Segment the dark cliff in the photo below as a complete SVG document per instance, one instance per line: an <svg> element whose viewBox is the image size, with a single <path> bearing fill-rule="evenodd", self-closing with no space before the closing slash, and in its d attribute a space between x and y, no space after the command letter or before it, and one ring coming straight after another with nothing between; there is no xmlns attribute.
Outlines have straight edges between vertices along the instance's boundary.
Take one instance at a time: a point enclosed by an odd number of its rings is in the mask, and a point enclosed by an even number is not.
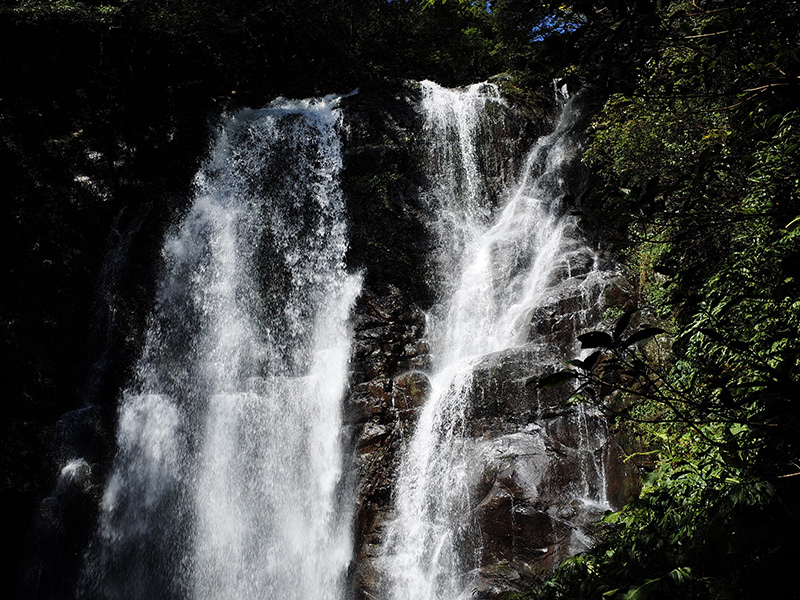
<svg viewBox="0 0 800 600"><path fill-rule="evenodd" d="M210 116L221 110L210 96L198 98L191 89L165 90L154 81L109 98L91 77L75 73L75 91L37 99L41 104L5 114L5 152L14 168L8 181L13 205L7 279L13 292L6 297L7 343L15 374L3 421L8 448L4 477L11 510L21 516L3 532L15 546L28 542L21 588L24 597L53 598L71 595L112 454L117 394L141 348L143 331L152 300L160 239L169 223L184 210L191 191L191 179L206 149ZM430 218L418 196L428 182L420 161L419 87L413 83L381 80L342 100L343 169L340 184L347 200L350 234L348 266L364 274L365 287L353 314L355 334L347 415L353 453L352 476L358 491L355 529L357 559L351 582L363 595L376 591L374 561L385 521L390 513L397 464L429 385L423 371L429 367L424 311L437 299L428 259L432 242L426 223ZM536 455L539 441L515 439L516 434L533 424L548 430L551 447L540 451L570 456L576 416L563 408L564 394L542 395L526 384L534 377L551 371L572 352L572 333L598 319L605 307L624 305L627 296L601 297L585 317L578 283L586 276L586 265L575 265L562 284L563 292L534 319L541 334L527 349L536 359L517 353L487 359L475 378L474 435L508 445L509 464L493 465L480 475L474 509L484 535L486 590L516 589L533 566L553 567L563 552L558 545L572 526L593 517L565 509L548 517L546 504L558 501L541 495L534 506L519 456ZM551 126L550 110L528 106L508 113L492 135L517 157L510 176L518 175L525 149ZM556 494L559 483L580 476L568 457L549 473L537 473ZM610 446L600 440L595 453L613 458ZM496 203L504 176L497 172L494 177ZM69 460L84 460L57 476Z"/></svg>

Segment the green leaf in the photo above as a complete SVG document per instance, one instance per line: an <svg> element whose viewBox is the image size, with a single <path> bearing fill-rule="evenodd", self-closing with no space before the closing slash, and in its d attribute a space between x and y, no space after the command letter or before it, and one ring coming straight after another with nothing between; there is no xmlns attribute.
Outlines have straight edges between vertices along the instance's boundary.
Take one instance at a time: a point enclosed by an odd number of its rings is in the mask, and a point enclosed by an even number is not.
<svg viewBox="0 0 800 600"><path fill-rule="evenodd" d="M542 378L536 379L536 387L540 389L542 388L553 387L559 385L576 378L578 375L574 371L562 370Z"/></svg>
<svg viewBox="0 0 800 600"><path fill-rule="evenodd" d="M666 332L664 330L657 327L650 327L639 330L629 337L622 345L623 347L627 347L644 340Z"/></svg>
<svg viewBox="0 0 800 600"><path fill-rule="evenodd" d="M575 359L567 361L566 364L577 367L581 369L586 371L590 371L596 362L602 352L598 350L590 355L584 360Z"/></svg>
<svg viewBox="0 0 800 600"><path fill-rule="evenodd" d="M723 448L719 448L720 457L721 457L724 463L736 469L740 469L744 467L744 463L738 453L734 452L730 452Z"/></svg>
<svg viewBox="0 0 800 600"><path fill-rule="evenodd" d="M622 334L629 324L631 319L632 313L626 312L616 321L613 332L613 336L614 340L619 340Z"/></svg>
<svg viewBox="0 0 800 600"><path fill-rule="evenodd" d="M625 600L644 600L649 596L648 589L648 584L651 582L649 581L643 585L638 587L631 588L624 596Z"/></svg>
<svg viewBox="0 0 800 600"><path fill-rule="evenodd" d="M662 470L658 469L659 470L652 471L643 476L642 479L643 486L648 487L653 487L663 478L664 474Z"/></svg>
<svg viewBox="0 0 800 600"><path fill-rule="evenodd" d="M583 362L582 368L586 370L586 371L590 371L596 363L598 359L601 355L602 351L598 350L587 357Z"/></svg>
<svg viewBox="0 0 800 600"><path fill-rule="evenodd" d="M612 337L608 333L595 331L578 336L578 339L581 343L583 349L592 348L604 347L608 348L612 347L614 342Z"/></svg>
<svg viewBox="0 0 800 600"><path fill-rule="evenodd" d="M717 330L709 328L700 328L700 332L712 339L723 344L728 347L740 350L747 350L748 348L747 344L739 340L726 338Z"/></svg>

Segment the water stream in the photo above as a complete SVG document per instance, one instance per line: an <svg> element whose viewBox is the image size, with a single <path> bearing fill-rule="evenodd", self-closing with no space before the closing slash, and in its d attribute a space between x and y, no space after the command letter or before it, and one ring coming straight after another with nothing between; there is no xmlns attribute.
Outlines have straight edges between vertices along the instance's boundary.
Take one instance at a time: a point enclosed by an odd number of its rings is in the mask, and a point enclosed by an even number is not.
<svg viewBox="0 0 800 600"><path fill-rule="evenodd" d="M473 367L488 355L525 344L531 311L548 299L549 292L567 274L575 257L591 262L594 254L574 235L575 219L565 215L564 198L579 183L570 180L569 170L579 152L575 107L567 102L554 133L539 140L530 152L520 176L496 208L489 203L481 166L491 148L484 143L486 120L499 111L489 109L503 101L493 86L483 84L463 90L448 90L426 81L423 85L429 177L433 184L428 199L438 251L434 259L434 276L440 289L440 300L427 315L433 366L430 374L432 391L420 415L402 461L395 493L395 516L388 526L381 563L386 581L386 597L392 600L447 600L470 597L474 582L470 574L480 566L481 550L470 483L475 480L476 446L467 433Z"/></svg>
<svg viewBox="0 0 800 600"><path fill-rule="evenodd" d="M343 600L353 557L354 492L346 483L342 411L351 343L348 316L361 287L361 277L345 271L346 207L338 182L342 164L337 97L302 101L277 100L262 110L244 110L222 120L210 154L196 178L194 202L165 238L156 301L135 375L120 397L116 457L102 501L99 525L88 550L77 596L89 600ZM379 568L383 574L382 600L451 600L469 597L483 554L473 488L480 451L470 433L470 393L475 367L488 356L527 344L531 316L576 264L592 263L595 255L581 242L563 201L579 187L570 170L579 152L578 110L568 101L554 132L534 144L519 174L505 173L505 191L499 195L486 179L486 165L499 161L486 139L506 103L493 85L483 84L457 91L422 82L424 156L430 188L422 192L434 245L429 267L440 298L427 316L432 358L431 391L403 455L394 496L395 514L385 530ZM603 486L584 477L574 493L601 507ZM586 472L600 472L588 453L579 467ZM584 417L578 436L591 438ZM541 435L529 443L545 447Z"/></svg>
<svg viewBox="0 0 800 600"><path fill-rule="evenodd" d="M336 97L300 102L278 100L264 109L242 111L223 121L209 158L197 176L195 202L168 236L162 250L164 264L143 353L132 382L123 393L118 417L117 456L102 502L100 524L88 554L80 595L87 598L142 599L340 599L352 553L350 499L342 485L341 409L349 351L348 313L360 288L360 278L345 272L344 255L347 245L344 201L337 185L342 156L336 131Z"/></svg>

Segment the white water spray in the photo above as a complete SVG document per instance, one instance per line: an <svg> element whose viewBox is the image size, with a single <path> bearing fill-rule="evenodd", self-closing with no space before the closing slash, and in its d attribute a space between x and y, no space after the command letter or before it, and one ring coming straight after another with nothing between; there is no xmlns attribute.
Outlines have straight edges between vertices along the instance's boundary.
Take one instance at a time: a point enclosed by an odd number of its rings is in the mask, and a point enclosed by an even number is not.
<svg viewBox="0 0 800 600"><path fill-rule="evenodd" d="M522 345L527 337L531 311L548 299L548 293L578 255L591 263L594 254L574 236L574 219L563 214L562 199L571 190L565 171L580 149L571 125L576 116L568 104L554 133L540 140L529 154L518 184L510 187L501 207L491 211L481 171L482 134L488 106L503 103L493 86L482 84L462 91L446 90L428 82L422 84L432 191L429 199L438 251L435 260L436 277L443 294L429 316L429 334L433 360L431 396L422 410L401 464L395 495L395 516L388 526L381 561L387 598L394 600L449 600L469 597L474 583L468 574L479 566L481 551L470 487L480 463L474 441L467 435L472 368L489 354Z"/></svg>
<svg viewBox="0 0 800 600"><path fill-rule="evenodd" d="M224 121L209 160L197 176L195 202L163 245L164 268L144 348L133 383L124 393L119 413L118 452L103 500L99 529L89 552L80 594L88 598L141 599L251 600L269 598L288 600L337 600L343 597L346 572L352 555L351 508L342 485L341 410L349 351L348 312L360 288L360 279L344 271L346 245L345 206L336 180L341 166L340 145L335 133L337 98L297 102L279 100L262 110L245 110Z"/></svg>

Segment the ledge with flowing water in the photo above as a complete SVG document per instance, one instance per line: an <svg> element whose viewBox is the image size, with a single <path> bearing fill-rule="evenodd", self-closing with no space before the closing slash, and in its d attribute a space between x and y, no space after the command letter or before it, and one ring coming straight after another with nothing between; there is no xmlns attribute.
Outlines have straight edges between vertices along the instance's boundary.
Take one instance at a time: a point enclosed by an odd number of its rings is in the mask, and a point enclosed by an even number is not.
<svg viewBox="0 0 800 600"><path fill-rule="evenodd" d="M563 120L558 133L533 143L548 123L531 123L487 84L452 92L429 83L379 86L336 101L278 102L264 111L245 111L228 120L198 180L195 200L162 247L165 265L142 356L120 406L117 459L105 495L98 534L89 550L81 588L84 598L123 597L154 590L170 598L279 597L413 597L448 600L478 587L488 594L514 588L537 567L548 568L586 543L579 528L616 499L601 477L614 463L599 417L565 406L565 394L536 390L527 383L573 355L575 333L594 324L607 306L621 307L630 300L588 247L561 202L580 190L579 120ZM61 483L80 487L93 466L74 461Z"/></svg>
<svg viewBox="0 0 800 600"><path fill-rule="evenodd" d="M563 115L555 133L534 144L528 129L492 86L481 85L457 92L422 83L415 148L423 184L411 197L411 213L428 241L425 278L433 303L428 307L412 294L418 282L399 281L399 286L367 290L357 306L354 384L350 396L357 448L355 467L361 486L358 500L356 589L366 598L451 599L482 589L486 595L517 588L539 568L552 568L563 558L586 547L588 540L581 528L624 497L615 482L623 478L600 416L566 405L567 391L536 390L530 381L554 370L576 353L575 338L582 329L595 326L608 306L622 308L631 301L624 281L603 266L578 229L563 199L580 194L585 176L580 165L580 143L585 117L573 104Z"/></svg>
<svg viewBox="0 0 800 600"><path fill-rule="evenodd" d="M277 100L263 110L244 110L223 121L209 158L197 177L194 203L163 243L163 264L155 306L134 379L122 393L117 432L117 453L102 502L98 528L88 550L79 598L173 598L177 599L342 598L351 551L349 502L342 488L343 451L341 417L349 344L348 313L360 287L360 278L345 271L344 256L347 244L344 201L338 183L341 160L335 97L299 102Z"/></svg>

